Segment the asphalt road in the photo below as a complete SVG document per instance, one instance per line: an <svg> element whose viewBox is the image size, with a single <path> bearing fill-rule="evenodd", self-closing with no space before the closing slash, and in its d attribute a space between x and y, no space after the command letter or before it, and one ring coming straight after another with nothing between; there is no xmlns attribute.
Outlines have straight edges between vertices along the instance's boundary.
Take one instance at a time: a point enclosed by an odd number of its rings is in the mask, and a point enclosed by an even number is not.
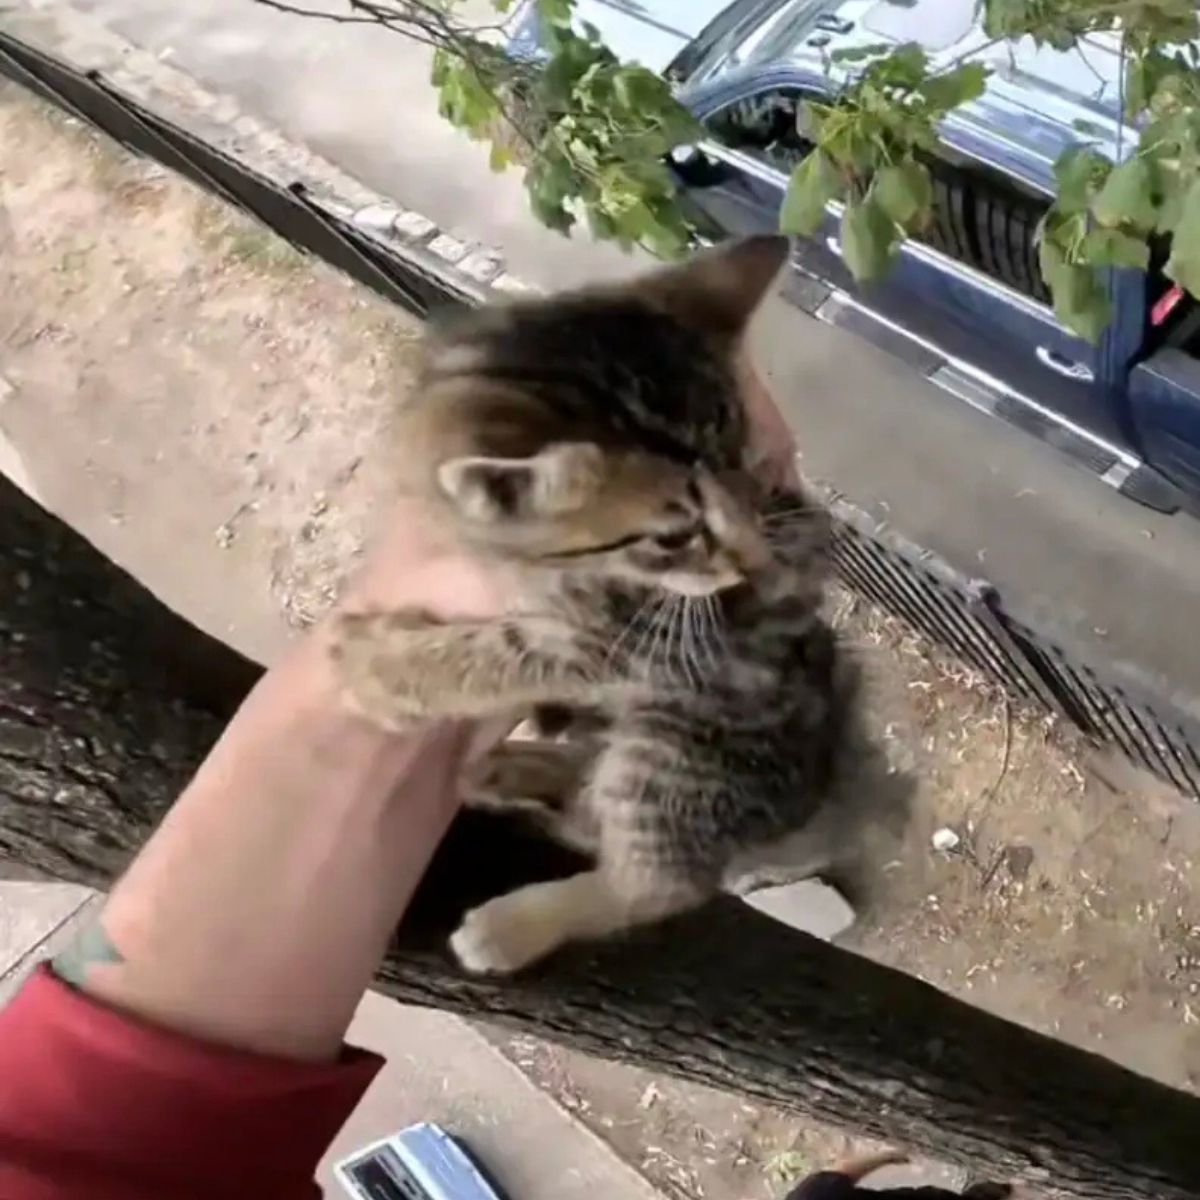
<svg viewBox="0 0 1200 1200"><path fill-rule="evenodd" d="M1165 518L1135 506L1036 441L975 412L853 336L810 320L780 302L765 313L756 334L762 359L797 430L807 470L912 539L943 554L962 571L992 580L1016 615L1088 652L1093 661L1124 660L1171 678L1176 687L1200 697L1200 638L1193 634L1200 584L1200 523L1183 515ZM483 152L440 120L428 85L428 51L382 30L335 25L267 10L252 0L193 0L185 6L158 0L75 0L113 29L222 91L398 202L425 213L445 228L502 248L513 271L542 286L629 271L635 265L614 249L565 240L537 226L529 217L517 175L492 175Z"/></svg>

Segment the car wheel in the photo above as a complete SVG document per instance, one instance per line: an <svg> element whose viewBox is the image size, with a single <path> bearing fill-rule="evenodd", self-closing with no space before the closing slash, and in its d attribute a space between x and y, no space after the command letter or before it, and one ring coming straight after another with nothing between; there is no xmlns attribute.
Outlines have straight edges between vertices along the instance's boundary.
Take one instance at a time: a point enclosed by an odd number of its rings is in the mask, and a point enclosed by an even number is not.
<svg viewBox="0 0 1200 1200"><path fill-rule="evenodd" d="M982 268L986 273L1022 294L1044 302L1049 301L1049 294L1040 273L1036 243L1036 231L1039 218L1036 208L1018 198L1002 197L992 193L983 193L977 196L975 204L976 225Z"/></svg>
<svg viewBox="0 0 1200 1200"><path fill-rule="evenodd" d="M935 171L933 175L933 218L922 239L934 248L956 260L968 263L972 262L971 247L963 217L966 198L964 185L943 178Z"/></svg>

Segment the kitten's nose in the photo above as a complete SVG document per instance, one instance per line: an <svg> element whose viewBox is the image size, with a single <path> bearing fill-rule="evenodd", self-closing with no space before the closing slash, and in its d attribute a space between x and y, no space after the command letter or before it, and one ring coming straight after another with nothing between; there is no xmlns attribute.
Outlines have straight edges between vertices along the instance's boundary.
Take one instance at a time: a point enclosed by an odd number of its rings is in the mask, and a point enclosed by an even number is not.
<svg viewBox="0 0 1200 1200"><path fill-rule="evenodd" d="M726 484L726 480L702 474L698 480L703 502L706 523L726 556L742 576L765 569L772 561L770 546L760 529L753 509L739 500ZM729 472L729 480L741 482L745 478L742 473Z"/></svg>
<svg viewBox="0 0 1200 1200"><path fill-rule="evenodd" d="M737 506L750 512L754 509L758 493L757 483L750 474L742 470L727 470L717 473L714 478L716 482L727 494Z"/></svg>

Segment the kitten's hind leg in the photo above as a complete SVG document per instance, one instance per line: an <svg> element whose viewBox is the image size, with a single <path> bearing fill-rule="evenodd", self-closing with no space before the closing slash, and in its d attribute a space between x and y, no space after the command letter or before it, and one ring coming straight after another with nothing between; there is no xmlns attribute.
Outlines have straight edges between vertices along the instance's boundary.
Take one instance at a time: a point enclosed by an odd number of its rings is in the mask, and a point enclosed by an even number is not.
<svg viewBox="0 0 1200 1200"><path fill-rule="evenodd" d="M512 973L538 960L570 941L598 939L696 907L708 897L706 891L674 881L646 880L641 887L630 888L599 868L564 879L530 884L468 912L449 944L463 967L473 973Z"/></svg>
<svg viewBox="0 0 1200 1200"><path fill-rule="evenodd" d="M577 702L594 698L601 683L597 667L603 656L582 647L579 632L553 616L512 616L489 621L442 622L417 608L392 612L345 614L335 620L330 652L351 704L366 716L386 728L404 729L421 718L441 716L482 717L553 701Z"/></svg>
<svg viewBox="0 0 1200 1200"><path fill-rule="evenodd" d="M509 739L494 747L469 773L464 799L468 805L481 808L502 809L509 801L536 802L547 808L561 810L584 783L587 769L595 757L596 748L587 742L564 742L541 739Z"/></svg>
<svg viewBox="0 0 1200 1200"><path fill-rule="evenodd" d="M577 801L596 751L595 746L587 741L573 742L510 739L497 746L472 770L465 784L463 800L468 807L521 817L532 823L553 839L582 852L595 853L597 837L594 825Z"/></svg>

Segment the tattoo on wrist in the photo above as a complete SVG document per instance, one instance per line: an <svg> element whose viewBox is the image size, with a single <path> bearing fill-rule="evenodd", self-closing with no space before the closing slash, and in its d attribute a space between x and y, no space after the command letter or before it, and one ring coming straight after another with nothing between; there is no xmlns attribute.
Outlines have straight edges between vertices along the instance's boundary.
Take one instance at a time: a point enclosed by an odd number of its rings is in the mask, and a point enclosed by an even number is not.
<svg viewBox="0 0 1200 1200"><path fill-rule="evenodd" d="M85 986L91 968L97 965L123 963L124 958L112 941L98 918L84 926L65 949L51 959L52 971L66 982L77 988Z"/></svg>

